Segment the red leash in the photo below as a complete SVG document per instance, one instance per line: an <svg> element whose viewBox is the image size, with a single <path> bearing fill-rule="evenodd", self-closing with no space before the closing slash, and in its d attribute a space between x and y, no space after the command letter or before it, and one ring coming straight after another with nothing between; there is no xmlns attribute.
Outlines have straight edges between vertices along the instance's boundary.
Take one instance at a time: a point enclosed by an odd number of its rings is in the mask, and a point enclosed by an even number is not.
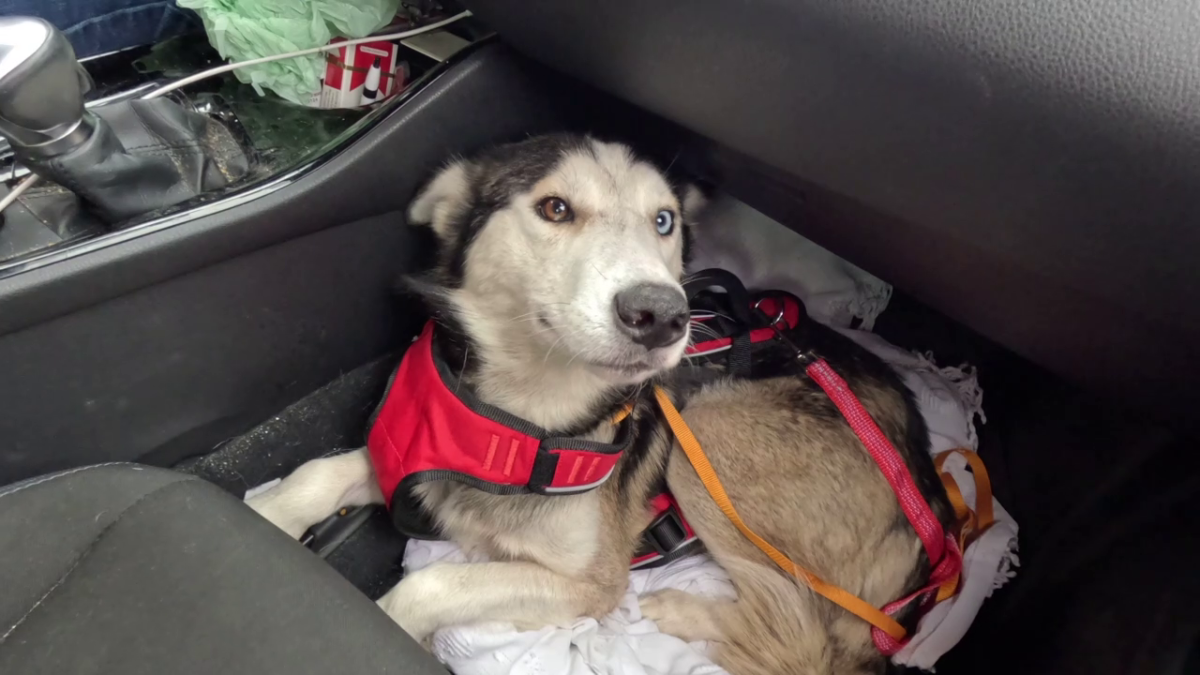
<svg viewBox="0 0 1200 675"><path fill-rule="evenodd" d="M917 487L902 458L846 383L822 358L806 366L806 373L818 383L838 408L880 469L896 496L902 509L919 536L931 562L942 561L945 545L945 534L939 521Z"/></svg>
<svg viewBox="0 0 1200 675"><path fill-rule="evenodd" d="M920 492L901 455L890 442L842 377L837 374L824 359L817 359L806 367L806 372L828 395L863 444L889 484L907 518L921 540L933 568L927 585L906 597L888 604L883 609L884 614L893 615L913 601L922 601L944 584L957 580L962 566L961 553L954 538L946 535L940 522ZM872 626L872 638L878 650L889 656L899 651L908 640L898 640L876 626Z"/></svg>

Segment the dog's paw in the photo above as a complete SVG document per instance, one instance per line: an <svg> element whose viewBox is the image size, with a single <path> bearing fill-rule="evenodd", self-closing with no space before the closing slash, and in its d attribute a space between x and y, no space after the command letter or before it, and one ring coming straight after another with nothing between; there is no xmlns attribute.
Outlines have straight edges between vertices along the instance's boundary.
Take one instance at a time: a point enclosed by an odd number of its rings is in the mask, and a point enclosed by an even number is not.
<svg viewBox="0 0 1200 675"><path fill-rule="evenodd" d="M688 642L719 639L719 635L711 619L709 600L676 589L666 589L640 598L639 602L643 616L654 621L661 632L678 637Z"/></svg>
<svg viewBox="0 0 1200 675"><path fill-rule="evenodd" d="M307 524L296 518L285 509L280 508L280 502L277 498L280 488L278 486L252 497L244 502L262 517L286 533L294 539L299 539L308 528Z"/></svg>
<svg viewBox="0 0 1200 675"><path fill-rule="evenodd" d="M377 605L408 634L416 641L427 646L436 627L431 610L436 609L436 599L440 589L436 588L436 577L428 573L438 566L434 566L408 576L377 601Z"/></svg>

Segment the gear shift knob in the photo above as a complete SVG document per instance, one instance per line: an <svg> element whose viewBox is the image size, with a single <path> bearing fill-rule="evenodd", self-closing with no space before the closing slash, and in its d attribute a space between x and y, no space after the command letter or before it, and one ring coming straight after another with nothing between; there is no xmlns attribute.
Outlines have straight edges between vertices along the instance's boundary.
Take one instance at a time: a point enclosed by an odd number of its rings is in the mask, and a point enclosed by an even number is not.
<svg viewBox="0 0 1200 675"><path fill-rule="evenodd" d="M69 152L89 139L94 130L95 120L84 108L84 95L90 88L90 79L77 61L72 47L64 35L46 21L37 17L0 17L0 134L7 138L18 155L44 158Z"/></svg>

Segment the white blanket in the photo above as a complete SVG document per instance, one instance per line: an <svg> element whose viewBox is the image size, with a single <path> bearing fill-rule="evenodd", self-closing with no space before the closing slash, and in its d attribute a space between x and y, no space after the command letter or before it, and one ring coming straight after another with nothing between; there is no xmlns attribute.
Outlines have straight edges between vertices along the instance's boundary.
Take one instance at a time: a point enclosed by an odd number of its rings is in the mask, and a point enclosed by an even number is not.
<svg viewBox="0 0 1200 675"><path fill-rule="evenodd" d="M518 632L511 624L493 623L451 628L436 632L432 645L432 652L457 675L712 675L725 672L705 657L705 643L690 644L659 632L653 622L642 618L638 602L638 595L668 588L674 588L709 597L734 598L733 588L724 571L707 556L691 556L656 569L631 572L630 586L617 609L601 620L580 619L567 627L547 627L536 631ZM409 541L404 560L406 573L440 562L468 562L461 550L450 542Z"/></svg>
<svg viewBox="0 0 1200 675"><path fill-rule="evenodd" d="M891 286L803 237L745 204L726 195L718 195L712 200L692 227L695 243L690 270L695 271L714 267L734 272L747 288L787 290L802 299L811 318L833 327L850 327L854 319L860 319L859 328L870 331L877 316L885 310L892 293Z"/></svg>

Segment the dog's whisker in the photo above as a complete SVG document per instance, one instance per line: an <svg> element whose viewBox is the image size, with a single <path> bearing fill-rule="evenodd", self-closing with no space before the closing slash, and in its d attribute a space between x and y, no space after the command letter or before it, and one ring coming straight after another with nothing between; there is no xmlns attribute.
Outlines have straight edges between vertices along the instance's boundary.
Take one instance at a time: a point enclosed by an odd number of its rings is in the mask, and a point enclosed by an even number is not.
<svg viewBox="0 0 1200 675"><path fill-rule="evenodd" d="M567 368L569 368L575 359L579 357L580 356L580 352L576 352L568 361L566 365Z"/></svg>
<svg viewBox="0 0 1200 675"><path fill-rule="evenodd" d="M455 394L457 395L463 381L463 377L467 366L470 348L469 345L464 348L464 352L463 361L455 388Z"/></svg>
<svg viewBox="0 0 1200 675"><path fill-rule="evenodd" d="M549 357L554 350L568 335L564 333L553 343L550 346L547 350L543 360L543 367L547 366Z"/></svg>
<svg viewBox="0 0 1200 675"><path fill-rule="evenodd" d="M507 320L511 323L515 323L521 321L527 321L539 318L540 311L534 311L512 317Z"/></svg>

